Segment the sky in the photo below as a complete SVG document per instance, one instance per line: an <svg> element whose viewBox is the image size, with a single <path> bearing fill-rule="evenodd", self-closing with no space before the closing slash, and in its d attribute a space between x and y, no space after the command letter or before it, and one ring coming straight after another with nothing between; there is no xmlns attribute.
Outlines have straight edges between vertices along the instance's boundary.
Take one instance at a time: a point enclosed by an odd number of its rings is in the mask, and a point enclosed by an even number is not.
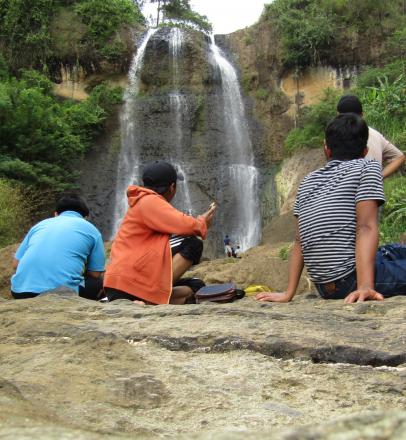
<svg viewBox="0 0 406 440"><path fill-rule="evenodd" d="M206 15L213 26L214 32L216 34L230 33L254 24L259 18L262 12L265 3L270 3L270 0L191 0L190 2L192 9L201 14ZM145 14L148 16L153 5L146 5Z"/></svg>

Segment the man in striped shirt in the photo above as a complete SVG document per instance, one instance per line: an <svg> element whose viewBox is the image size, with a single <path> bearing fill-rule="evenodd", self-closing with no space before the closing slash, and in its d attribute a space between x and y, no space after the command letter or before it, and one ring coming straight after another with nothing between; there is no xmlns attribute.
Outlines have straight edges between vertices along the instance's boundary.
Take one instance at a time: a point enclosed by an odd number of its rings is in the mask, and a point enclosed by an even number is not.
<svg viewBox="0 0 406 440"><path fill-rule="evenodd" d="M399 294L406 294L406 247L399 245L389 245L378 250L378 206L385 202L383 188L381 166L377 161L364 159L367 153L368 127L363 119L355 114L350 113L337 116L327 127L325 137L325 152L328 162L324 167L309 174L300 185L297 196L294 211L297 220L296 237L290 260L288 286L286 292L257 294L257 300L266 301L289 302L295 294L304 265L321 296L326 299L337 299L344 298L347 303L368 300L383 300L384 297Z"/></svg>

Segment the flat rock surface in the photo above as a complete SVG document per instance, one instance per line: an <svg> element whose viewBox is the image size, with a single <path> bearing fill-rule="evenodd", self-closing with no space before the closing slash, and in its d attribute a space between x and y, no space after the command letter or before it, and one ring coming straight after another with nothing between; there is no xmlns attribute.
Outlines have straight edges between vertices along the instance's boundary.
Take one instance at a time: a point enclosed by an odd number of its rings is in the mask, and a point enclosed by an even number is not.
<svg viewBox="0 0 406 440"><path fill-rule="evenodd" d="M229 304L213 304L178 306L138 306L126 301L103 304L91 302L68 294L53 294L29 300L0 300L0 438L78 439L121 438L190 438L193 434L197 439L260 438L337 438L400 439L406 429L406 393L406 297L398 297L381 302L345 305L340 301L324 301L311 294L301 294L290 304L262 304L248 298ZM346 437L335 437L335 432L348 433Z"/></svg>

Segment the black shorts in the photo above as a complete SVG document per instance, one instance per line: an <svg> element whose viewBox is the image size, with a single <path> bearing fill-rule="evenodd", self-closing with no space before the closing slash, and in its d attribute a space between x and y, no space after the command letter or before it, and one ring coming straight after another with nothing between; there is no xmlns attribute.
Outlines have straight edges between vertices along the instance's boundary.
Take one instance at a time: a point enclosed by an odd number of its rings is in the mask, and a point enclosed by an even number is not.
<svg viewBox="0 0 406 440"><path fill-rule="evenodd" d="M191 237L186 237L178 244L173 247L171 247L172 257L179 253L181 256L190 261L195 265L199 263L202 255L203 249L203 242L198 238L193 236Z"/></svg>
<svg viewBox="0 0 406 440"><path fill-rule="evenodd" d="M148 303L148 302L142 299L123 291L117 289L106 287L104 289L105 296L108 298L108 302L110 302L116 300L123 299L132 301L139 300L137 301L142 301Z"/></svg>

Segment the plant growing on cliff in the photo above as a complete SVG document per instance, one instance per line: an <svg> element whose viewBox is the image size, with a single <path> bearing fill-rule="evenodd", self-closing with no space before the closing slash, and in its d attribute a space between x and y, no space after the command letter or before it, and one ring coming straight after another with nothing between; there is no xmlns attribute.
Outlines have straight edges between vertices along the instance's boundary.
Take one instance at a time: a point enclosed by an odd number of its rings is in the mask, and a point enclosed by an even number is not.
<svg viewBox="0 0 406 440"><path fill-rule="evenodd" d="M276 0L272 3L265 6L265 16L274 21L282 37L282 43L283 51L282 60L287 67L295 67L300 69L313 64L317 64L331 47L331 45L335 38L336 30L335 24L330 14L318 6L316 2L297 0Z"/></svg>
<svg viewBox="0 0 406 440"><path fill-rule="evenodd" d="M122 58L126 51L127 46L122 37L121 32L124 28L135 26L137 24L144 24L145 20L140 10L137 2L132 0L79 0L75 4L73 9L80 18L82 23L86 25L87 30L84 36L81 40L81 44L87 47L87 52L93 53L100 56L113 64L120 64Z"/></svg>
<svg viewBox="0 0 406 440"><path fill-rule="evenodd" d="M132 26L137 23L145 23L137 2L129 0L0 0L0 49L13 71L17 72L20 67L33 67L48 72L57 58L61 56L60 49L66 46L65 42L51 41L64 38L66 34L53 32L52 28L62 11L67 12L62 16L73 21L69 24L74 28L82 28L78 34L75 47L82 55L105 58L110 61L116 61L117 57L124 52L123 46L120 42L119 30L127 26ZM64 56L78 57L78 53L67 54L62 50Z"/></svg>
<svg viewBox="0 0 406 440"><path fill-rule="evenodd" d="M190 4L190 0L148 0L152 3L157 3L157 20L156 22L157 26L169 23L173 20L177 23L180 23L193 26L204 32L209 33L212 31L212 27L207 17L198 13L191 8ZM162 13L162 19L160 22L160 16Z"/></svg>
<svg viewBox="0 0 406 440"><path fill-rule="evenodd" d="M320 102L312 106L302 108L298 120L298 127L290 131L286 139L284 144L286 152L290 154L299 149L304 148L321 148L323 144L324 134L325 127L331 119L333 119L336 113L336 106L340 95L339 91L328 89L324 91L324 95Z"/></svg>
<svg viewBox="0 0 406 440"><path fill-rule="evenodd" d="M115 89L111 90L103 84L95 88L87 101L76 103L72 101L59 102L51 95L52 83L45 77L34 71L22 71L20 80L10 77L0 82L0 176L22 181L31 185L64 189L74 178L75 165L88 148L92 139L102 128L104 121L120 98L121 91Z"/></svg>
<svg viewBox="0 0 406 440"><path fill-rule="evenodd" d="M365 41L366 53L372 48L381 48L381 62L384 58L389 59L404 54L404 31L406 20L403 0L389 0L385 2L373 0L275 0L265 6L263 19L269 21L271 27L276 27L280 36L282 51L282 61L285 67L301 69L315 64L322 63L336 62L342 57L341 52L346 56L345 52L352 53L354 44L360 45L360 41ZM382 50L388 40L387 50ZM360 57L367 57L367 54L361 54Z"/></svg>

